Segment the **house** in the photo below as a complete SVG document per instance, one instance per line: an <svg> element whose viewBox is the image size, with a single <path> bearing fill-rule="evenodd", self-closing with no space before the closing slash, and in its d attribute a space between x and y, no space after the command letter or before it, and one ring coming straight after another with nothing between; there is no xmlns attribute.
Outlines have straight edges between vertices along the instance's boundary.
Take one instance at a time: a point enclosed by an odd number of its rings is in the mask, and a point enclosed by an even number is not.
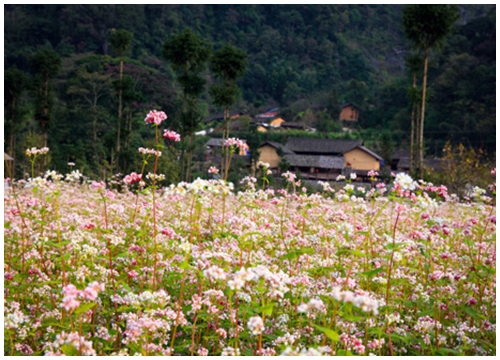
<svg viewBox="0 0 500 360"><path fill-rule="evenodd" d="M368 172L371 170L379 171L381 166L383 163L383 158L377 154L362 145L358 145L343 154L345 161L345 167L349 168L359 176L367 176Z"/></svg>
<svg viewBox="0 0 500 360"><path fill-rule="evenodd" d="M291 171L300 172L302 177L306 179L329 180L334 180L337 176L343 172L344 166L344 158L340 156L310 155L285 154L283 158L289 163Z"/></svg>
<svg viewBox="0 0 500 360"><path fill-rule="evenodd" d="M259 146L257 150L259 154L259 161L265 162L270 164L270 168L277 168L281 159L281 156L286 155L294 154L295 153L282 144L275 142L271 141L267 141Z"/></svg>
<svg viewBox="0 0 500 360"><path fill-rule="evenodd" d="M272 127L279 127L286 121L280 117L278 117L274 119L268 124Z"/></svg>
<svg viewBox="0 0 500 360"><path fill-rule="evenodd" d="M392 157L391 164L391 170L399 172L403 172L408 173L410 172L410 152L407 150L399 149L394 152ZM442 160L438 159L428 158L424 158L424 166L435 172L442 171ZM414 160L414 170L418 167L416 160Z"/></svg>
<svg viewBox="0 0 500 360"><path fill-rule="evenodd" d="M366 177L368 172L371 170L379 171L383 158L371 150L365 147L362 140L321 139L313 138L289 138L285 146L298 155L335 157L339 157L343 159L343 166L334 168L330 167L323 168L333 173L337 170L341 170L345 173L355 172L361 178ZM313 161L313 158L308 158L308 160ZM319 162L316 164L323 164Z"/></svg>
<svg viewBox="0 0 500 360"><path fill-rule="evenodd" d="M351 103L345 103L340 106L341 108L339 119L341 121L358 121L359 117L359 108L354 105Z"/></svg>
<svg viewBox="0 0 500 360"><path fill-rule="evenodd" d="M363 144L363 140L353 140L331 139L308 138L294 137L287 140L286 147L297 154L308 155L320 155L343 156L343 154L359 145Z"/></svg>

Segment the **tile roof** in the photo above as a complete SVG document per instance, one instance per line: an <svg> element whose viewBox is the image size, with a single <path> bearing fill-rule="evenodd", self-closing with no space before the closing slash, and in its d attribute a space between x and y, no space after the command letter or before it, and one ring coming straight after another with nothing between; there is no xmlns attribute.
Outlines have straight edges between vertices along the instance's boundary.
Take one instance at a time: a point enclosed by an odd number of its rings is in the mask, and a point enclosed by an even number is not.
<svg viewBox="0 0 500 360"><path fill-rule="evenodd" d="M354 148L363 144L363 140L351 140L329 139L307 138L289 138L285 146L297 153L310 153L323 154L340 155Z"/></svg>
<svg viewBox="0 0 500 360"><path fill-rule="evenodd" d="M272 141L266 141L260 145L259 148L267 144L275 148L280 148L283 152L285 154L295 154L295 153L284 145L280 143Z"/></svg>
<svg viewBox="0 0 500 360"><path fill-rule="evenodd" d="M344 159L343 157L316 155L305 155L287 154L283 157L289 162L290 166L305 167L310 167L326 169L344 169Z"/></svg>

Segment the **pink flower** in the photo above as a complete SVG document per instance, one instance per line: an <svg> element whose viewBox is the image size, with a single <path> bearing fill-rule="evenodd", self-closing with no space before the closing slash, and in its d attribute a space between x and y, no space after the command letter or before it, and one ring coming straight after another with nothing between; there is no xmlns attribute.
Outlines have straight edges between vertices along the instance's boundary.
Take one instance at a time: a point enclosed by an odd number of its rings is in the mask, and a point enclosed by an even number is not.
<svg viewBox="0 0 500 360"><path fill-rule="evenodd" d="M224 146L229 147L230 147L234 146L239 148L244 147L245 143L244 141L237 138L229 138L224 142Z"/></svg>
<svg viewBox="0 0 500 360"><path fill-rule="evenodd" d="M106 186L105 183L101 181L102 182L99 182L93 181L91 185L93 189L97 190L103 188L107 187Z"/></svg>
<svg viewBox="0 0 500 360"><path fill-rule="evenodd" d="M160 123L167 119L167 115L162 111L152 110L147 115L144 120L146 124L153 123L157 125L158 125L162 124Z"/></svg>
<svg viewBox="0 0 500 360"><path fill-rule="evenodd" d="M164 130L163 138L173 141L179 142L180 140L180 135L174 131L165 129L167 130Z"/></svg>
<svg viewBox="0 0 500 360"><path fill-rule="evenodd" d="M467 303L469 306L474 305L477 303L476 299L472 297L467 301Z"/></svg>
<svg viewBox="0 0 500 360"><path fill-rule="evenodd" d="M215 166L211 166L208 170L208 173L217 174L219 173L219 171Z"/></svg>
<svg viewBox="0 0 500 360"><path fill-rule="evenodd" d="M137 182L141 181L142 177L142 174L137 174L136 172L132 172L131 174L125 176L123 180L126 184L130 185L136 182Z"/></svg>

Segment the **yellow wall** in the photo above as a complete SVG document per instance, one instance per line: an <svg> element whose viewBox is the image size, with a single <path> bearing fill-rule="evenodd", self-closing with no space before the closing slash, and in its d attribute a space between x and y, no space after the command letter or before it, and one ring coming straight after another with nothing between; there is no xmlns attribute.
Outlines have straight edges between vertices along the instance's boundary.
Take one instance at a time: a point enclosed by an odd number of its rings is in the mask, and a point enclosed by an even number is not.
<svg viewBox="0 0 500 360"><path fill-rule="evenodd" d="M282 123L286 121L285 120L281 118L277 118L273 120L270 123L271 126L281 126Z"/></svg>
<svg viewBox="0 0 500 360"><path fill-rule="evenodd" d="M351 106L345 106L341 111L339 118L343 121L357 121L359 116L359 113L357 109Z"/></svg>
<svg viewBox="0 0 500 360"><path fill-rule="evenodd" d="M267 129L264 127L260 125L257 127L257 131L262 132L267 132Z"/></svg>
<svg viewBox="0 0 500 360"><path fill-rule="evenodd" d="M348 162L351 168L357 170L376 170L376 171L380 170L380 165L379 161L371 155L362 150L358 148L356 148L344 154L345 163L344 166L349 167Z"/></svg>
<svg viewBox="0 0 500 360"><path fill-rule="evenodd" d="M280 158L277 153L275 148L269 145L264 145L258 149L259 153L259 161L265 162L270 164L270 168L277 168L280 161Z"/></svg>

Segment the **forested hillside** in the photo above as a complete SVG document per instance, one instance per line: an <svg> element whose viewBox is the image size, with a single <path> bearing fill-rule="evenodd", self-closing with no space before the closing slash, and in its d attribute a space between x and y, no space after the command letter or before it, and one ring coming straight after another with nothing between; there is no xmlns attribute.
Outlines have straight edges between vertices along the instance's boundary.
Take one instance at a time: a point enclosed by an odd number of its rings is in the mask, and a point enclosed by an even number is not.
<svg viewBox="0 0 500 360"><path fill-rule="evenodd" d="M61 171L66 170L68 161L74 161L89 174L98 176L118 171L127 172L141 164L136 148L148 145L146 139L152 139L154 134L142 125L144 117L151 108L165 111L174 130L179 127L183 95L178 73L164 57L164 42L189 27L213 52L229 43L245 51L248 65L245 73L237 82L242 94L231 110L244 112L251 116L277 106L287 121L304 121L316 127L324 135L341 129L337 121L340 103L351 102L360 108L360 119L352 136L360 136L377 151L386 146L385 152L409 145L411 110L409 92L414 78L405 64L412 44L404 37L401 5L4 5L5 42L4 46L5 80L4 150L16 157L16 175L23 176L29 164L23 160L23 152L27 147L47 145L51 150L47 163ZM496 5L460 5L460 17L441 50L431 52L428 84L429 88L425 131L426 151L429 156L440 155L446 140L482 149L492 156L495 150L496 28ZM206 117L222 111L213 101L208 89L217 81L207 65L201 73L206 85L200 96L199 117ZM122 52L110 43L110 34L123 29L132 34L132 43ZM119 164L114 163L118 128L121 147ZM165 173L176 173L166 156L162 165ZM118 103L123 104L122 115L118 118ZM419 69L417 86L421 86L421 74Z"/></svg>

